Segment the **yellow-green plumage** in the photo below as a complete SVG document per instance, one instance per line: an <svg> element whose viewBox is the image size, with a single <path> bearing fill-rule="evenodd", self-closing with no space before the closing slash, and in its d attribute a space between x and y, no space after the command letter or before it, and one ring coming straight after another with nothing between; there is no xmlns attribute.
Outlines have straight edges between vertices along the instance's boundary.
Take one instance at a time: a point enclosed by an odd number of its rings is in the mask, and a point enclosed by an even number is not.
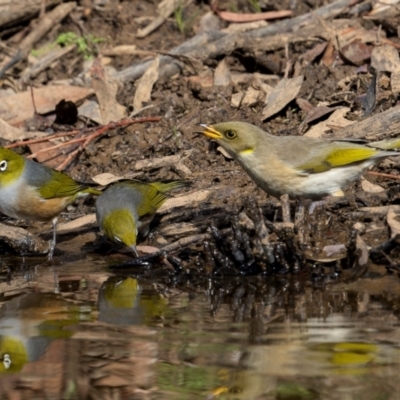
<svg viewBox="0 0 400 400"><path fill-rule="evenodd" d="M125 244L129 247L135 246L136 242L137 233L136 232L136 223L134 217L132 213L129 209L125 208L112 210L104 216L101 227L103 231L107 237L114 241L118 241L118 239Z"/></svg>
<svg viewBox="0 0 400 400"><path fill-rule="evenodd" d="M53 241L49 253L51 259L55 244L55 228L58 215L69 205L74 202L77 198L91 194L97 195L101 193L100 191L93 189L88 186L75 181L67 175L25 158L9 149L0 148L0 211L5 214L11 217L29 220L48 221L53 220Z"/></svg>
<svg viewBox="0 0 400 400"><path fill-rule="evenodd" d="M297 168L310 172L317 173L327 171L333 168L350 164L366 160L370 158L379 153L379 150L371 148L341 148L337 149L333 148L322 160L317 159L315 160L309 160L308 163L298 165Z"/></svg>
<svg viewBox="0 0 400 400"><path fill-rule="evenodd" d="M124 244L136 252L136 245L138 233L143 236L147 235L150 223L154 217L157 210L169 196L168 192L176 188L187 186L188 182L182 181L160 182L161 181L145 183L131 180L133 181L123 181L112 185L99 196L96 202L96 214L98 225L108 238L115 242Z"/></svg>
<svg viewBox="0 0 400 400"><path fill-rule="evenodd" d="M339 196L343 195L342 188L352 181L360 177L365 170L388 156L400 155L396 152L381 150L400 147L400 139L391 139L387 141L374 142L365 145L343 140L330 140L316 139L304 137L274 136L253 125L243 122L234 121L208 125L203 125L205 135L217 141L245 170L250 176L263 190L272 195L278 197L284 193L294 198L309 198L316 199L329 195Z"/></svg>

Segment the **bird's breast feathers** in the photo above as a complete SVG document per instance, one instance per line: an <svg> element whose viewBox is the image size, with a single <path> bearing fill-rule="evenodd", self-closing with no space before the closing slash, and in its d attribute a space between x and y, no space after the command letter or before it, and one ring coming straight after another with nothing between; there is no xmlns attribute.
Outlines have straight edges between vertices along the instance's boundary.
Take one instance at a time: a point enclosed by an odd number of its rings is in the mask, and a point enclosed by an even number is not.
<svg viewBox="0 0 400 400"><path fill-rule="evenodd" d="M0 211L9 216L15 218L30 220L48 221L52 219L65 209L65 207L74 200L70 198L65 198L43 199L39 194L36 188L29 186L21 179L0 189Z"/></svg>

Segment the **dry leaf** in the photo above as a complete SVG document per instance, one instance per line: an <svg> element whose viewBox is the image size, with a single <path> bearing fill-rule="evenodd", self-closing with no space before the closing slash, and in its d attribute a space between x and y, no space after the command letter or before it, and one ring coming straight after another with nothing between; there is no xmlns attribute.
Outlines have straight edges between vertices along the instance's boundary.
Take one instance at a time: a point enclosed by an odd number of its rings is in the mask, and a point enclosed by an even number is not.
<svg viewBox="0 0 400 400"><path fill-rule="evenodd" d="M37 111L40 114L48 113L54 110L56 105L62 100L71 101L75 103L80 101L93 93L93 90L87 88L72 86L45 86L47 87L35 88L33 89L34 99ZM31 118L34 114L34 109L30 90L24 92L18 93L1 98L0 107L0 117L11 125L16 126L20 126L26 119Z"/></svg>
<svg viewBox="0 0 400 400"><path fill-rule="evenodd" d="M214 86L228 86L231 82L231 77L229 69L226 63L225 59L223 59L218 65L214 73Z"/></svg>
<svg viewBox="0 0 400 400"><path fill-rule="evenodd" d="M58 235L67 234L79 231L83 229L93 228L93 227L97 226L96 219L96 217L94 213L92 213L68 222L60 224L57 225L57 233Z"/></svg>
<svg viewBox="0 0 400 400"><path fill-rule="evenodd" d="M351 109L347 107L341 107L333 112L333 113L327 120L323 121L316 125L310 128L304 136L306 137L319 138L324 137L325 131L329 129L326 125L334 125L344 127L354 122L345 119L344 117Z"/></svg>
<svg viewBox="0 0 400 400"><path fill-rule="evenodd" d="M79 116L83 116L101 125L102 123L102 118L99 105L96 101L90 100L85 100L83 104L78 108L78 114Z"/></svg>
<svg viewBox="0 0 400 400"><path fill-rule="evenodd" d="M110 184L111 183L124 179L124 177L117 176L110 173L102 173L92 177L92 180L96 183L102 186L105 186Z"/></svg>
<svg viewBox="0 0 400 400"><path fill-rule="evenodd" d="M157 82L159 74L159 67L160 59L158 55L147 69L140 79L138 80L138 84L135 93L133 104L134 111L137 111L143 108L143 104L150 102L151 98L151 94L154 84Z"/></svg>
<svg viewBox="0 0 400 400"><path fill-rule="evenodd" d="M358 41L364 43L373 43L377 42L380 38L383 39L385 38L385 34L383 30L379 32L372 30L368 30L361 26L359 23L349 19L349 23L354 25L349 27L340 29L337 34L339 44L339 48L335 48L339 51L350 44ZM335 40L333 45L337 46L336 45Z"/></svg>
<svg viewBox="0 0 400 400"><path fill-rule="evenodd" d="M326 115L331 113L340 107L338 107L316 106L318 107L315 107L307 113L307 115L304 121L305 124L308 124L321 118Z"/></svg>
<svg viewBox="0 0 400 400"><path fill-rule="evenodd" d="M296 102L300 108L300 109L306 113L308 113L314 109L314 106L307 100L301 98L297 98L296 101Z"/></svg>
<svg viewBox="0 0 400 400"><path fill-rule="evenodd" d="M378 71L382 71L393 72L400 69L400 61L399 54L397 49L390 45L384 45L380 46L376 46L373 50L371 56L371 66L375 68Z"/></svg>
<svg viewBox="0 0 400 400"><path fill-rule="evenodd" d="M294 78L288 79L282 79L272 91L268 94L267 99L267 106L263 109L262 114L262 120L264 120L279 112L294 99L296 98L301 88L304 78L303 74Z"/></svg>
<svg viewBox="0 0 400 400"><path fill-rule="evenodd" d="M223 147L219 146L217 147L217 151L219 151L224 157L228 159L232 159L233 158Z"/></svg>
<svg viewBox="0 0 400 400"><path fill-rule="evenodd" d="M90 75L92 79L92 85L99 103L103 124L106 124L112 121L118 121L126 116L126 109L116 101L116 97L118 86L115 80L114 81L104 69L102 64L100 58L96 58L90 70Z"/></svg>
<svg viewBox="0 0 400 400"><path fill-rule="evenodd" d="M250 86L247 90L246 92L241 91L232 95L231 102L232 106L236 108L240 106L246 105L249 106L253 105L258 102L260 95L260 91Z"/></svg>
<svg viewBox="0 0 400 400"><path fill-rule="evenodd" d="M398 15L399 11L398 7L393 7L399 3L399 0L386 0L384 1L377 1L374 5L368 16L378 19L378 18L391 17Z"/></svg>
<svg viewBox="0 0 400 400"><path fill-rule="evenodd" d="M195 75L188 77L184 77L192 86L196 86L199 85L204 88L208 88L213 86L213 77L211 71L212 70L206 70L205 72L199 75Z"/></svg>
<svg viewBox="0 0 400 400"><path fill-rule="evenodd" d="M361 186L364 191L370 193L380 193L385 191L386 190L382 187L376 184L374 184L366 179L362 177L361 180Z"/></svg>
<svg viewBox="0 0 400 400"><path fill-rule="evenodd" d="M356 40L345 46L340 49L340 54L344 60L350 63L358 66L362 64L371 57L372 46L368 45L364 43L359 40Z"/></svg>
<svg viewBox="0 0 400 400"><path fill-rule="evenodd" d="M80 143L73 143L73 144L66 146L62 148L50 150L39 154L35 157L37 161L55 169L65 161L67 153L79 147ZM29 148L32 154L37 152L41 150L49 148L58 143L56 142L49 141L45 142L41 142L27 145Z"/></svg>
<svg viewBox="0 0 400 400"><path fill-rule="evenodd" d="M5 140L12 141L18 141L27 139L44 137L48 133L37 131L25 131L21 129L12 126L0 118L0 138Z"/></svg>
<svg viewBox="0 0 400 400"><path fill-rule="evenodd" d="M318 44L311 49L307 51L302 55L302 59L303 63L307 64L312 62L319 56L324 52L328 44L328 42L323 42Z"/></svg>
<svg viewBox="0 0 400 400"><path fill-rule="evenodd" d="M249 106L253 105L259 101L261 92L253 87L251 85L247 90L243 99L242 102L243 105L247 105Z"/></svg>
<svg viewBox="0 0 400 400"><path fill-rule="evenodd" d="M388 210L386 218L387 218L387 222L390 228L391 232L391 238L395 237L396 235L400 234L400 214L396 213L396 210L392 207L390 206Z"/></svg>
<svg viewBox="0 0 400 400"><path fill-rule="evenodd" d="M326 47L321 61L322 61L323 64L328 67L332 65L335 62L337 53L331 40L330 40L327 45Z"/></svg>

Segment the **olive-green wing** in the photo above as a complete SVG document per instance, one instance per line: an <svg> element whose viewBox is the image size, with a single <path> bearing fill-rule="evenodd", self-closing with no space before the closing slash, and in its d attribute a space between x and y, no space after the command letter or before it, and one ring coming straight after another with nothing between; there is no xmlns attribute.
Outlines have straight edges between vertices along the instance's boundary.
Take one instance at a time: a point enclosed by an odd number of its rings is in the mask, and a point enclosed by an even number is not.
<svg viewBox="0 0 400 400"><path fill-rule="evenodd" d="M160 181L145 183L136 181L126 182L126 184L131 186L141 193L141 200L137 207L138 216L143 217L149 214L154 214L159 207L164 203L167 198L171 197L168 192L174 189L187 186L190 184L186 181Z"/></svg>
<svg viewBox="0 0 400 400"><path fill-rule="evenodd" d="M326 171L336 167L339 167L367 160L372 158L383 157L390 154L377 149L346 142L328 142L328 146L326 143L320 146L310 147L309 152L303 152L303 158L296 161L298 162L290 163L291 166L301 171L309 173L318 173Z"/></svg>
<svg viewBox="0 0 400 400"><path fill-rule="evenodd" d="M136 210L138 215L141 219L148 215L153 215L157 210L169 196L167 193L163 193L157 190L157 188L151 185L147 184L139 183L135 183L134 185L130 184L130 186L133 186L137 192L137 197Z"/></svg>
<svg viewBox="0 0 400 400"><path fill-rule="evenodd" d="M67 175L62 173L58 171L53 170L51 176L42 186L38 187L38 190L41 196L45 199L58 198L75 196L79 193L84 192L89 190L90 193L90 188L86 185L78 183Z"/></svg>

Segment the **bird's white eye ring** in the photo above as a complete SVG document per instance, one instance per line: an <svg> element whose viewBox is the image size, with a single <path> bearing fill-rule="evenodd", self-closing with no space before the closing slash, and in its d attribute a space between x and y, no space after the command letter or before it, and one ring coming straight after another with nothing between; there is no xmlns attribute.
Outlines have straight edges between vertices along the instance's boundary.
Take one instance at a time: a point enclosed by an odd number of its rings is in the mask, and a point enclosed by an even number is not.
<svg viewBox="0 0 400 400"><path fill-rule="evenodd" d="M4 160L0 162L0 171L3 172L7 169L7 165L8 165L6 160Z"/></svg>
<svg viewBox="0 0 400 400"><path fill-rule="evenodd" d="M9 369L12 363L9 355L8 354L4 354L3 359L3 364L5 369Z"/></svg>
<svg viewBox="0 0 400 400"><path fill-rule="evenodd" d="M235 131L231 130L227 130L225 133L225 137L230 140L234 139L237 135Z"/></svg>
<svg viewBox="0 0 400 400"><path fill-rule="evenodd" d="M119 237L115 236L114 235L114 240L118 243L123 243L121 239Z"/></svg>

